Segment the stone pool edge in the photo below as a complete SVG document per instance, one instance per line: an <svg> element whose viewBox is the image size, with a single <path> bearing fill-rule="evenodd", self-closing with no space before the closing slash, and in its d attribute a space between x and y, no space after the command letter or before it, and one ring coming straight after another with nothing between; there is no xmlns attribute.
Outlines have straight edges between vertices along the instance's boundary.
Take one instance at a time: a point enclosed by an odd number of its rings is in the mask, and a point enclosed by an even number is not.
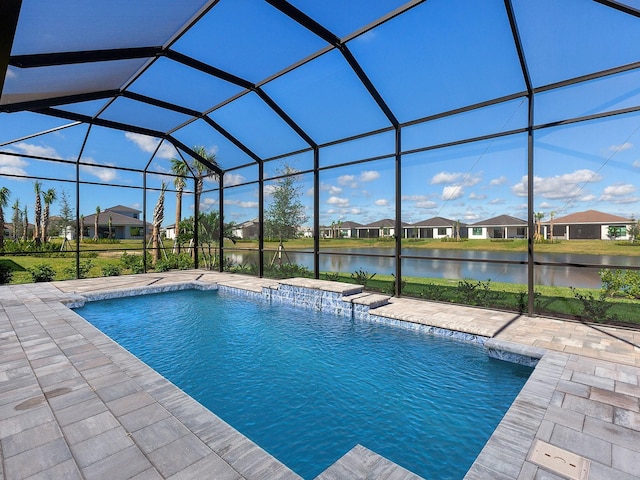
<svg viewBox="0 0 640 480"><path fill-rule="evenodd" d="M381 323L416 330L428 334L448 337L456 340L482 345L490 357L534 367L533 372L502 419L466 474L465 480L493 478L517 478L526 464L530 448L541 426L564 368L569 358L567 354L482 336L379 315L370 312L377 307L386 304L385 296L376 294L365 294L351 287L347 295L332 288L319 290L316 286L274 283L263 287L259 291L234 284L210 283L196 280L141 287L108 290L97 293L71 294L69 300L64 302L70 309L82 306L84 302L192 289L226 292L273 303L289 304L302 308L317 309L356 319ZM317 478L324 478L349 458L352 452L346 452L344 456ZM200 436L194 428L189 426L196 435ZM403 467L393 464L400 471ZM359 452L357 445L353 451ZM318 295L311 294L314 289ZM193 403L200 404L192 398ZM367 454L376 455L374 451Z"/></svg>

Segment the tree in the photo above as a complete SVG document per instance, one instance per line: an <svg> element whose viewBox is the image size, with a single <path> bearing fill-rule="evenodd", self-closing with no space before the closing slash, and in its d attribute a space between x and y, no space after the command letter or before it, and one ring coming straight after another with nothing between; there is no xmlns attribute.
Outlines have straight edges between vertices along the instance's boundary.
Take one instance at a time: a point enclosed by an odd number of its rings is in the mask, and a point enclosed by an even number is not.
<svg viewBox="0 0 640 480"><path fill-rule="evenodd" d="M277 173L280 177L275 184L272 193L272 200L265 212L267 235L280 241L295 238L299 228L308 218L305 213L304 207L299 199L301 192L301 187L297 184L299 177L294 169L285 164Z"/></svg>
<svg viewBox="0 0 640 480"><path fill-rule="evenodd" d="M556 213L555 211L551 211L549 215L550 215L549 226L550 231L549 233L549 237L552 243L554 238L553 229L554 221Z"/></svg>
<svg viewBox="0 0 640 480"><path fill-rule="evenodd" d="M45 192L43 194L43 200L45 205L42 220L42 239L45 244L47 242L49 221L50 213L50 205L55 201L57 197L56 192L54 188L50 188Z"/></svg>
<svg viewBox="0 0 640 480"><path fill-rule="evenodd" d="M98 242L99 237L98 233L99 221L99 215L100 217L101 210L100 206L96 206L96 211L94 223L94 235L93 239Z"/></svg>
<svg viewBox="0 0 640 480"><path fill-rule="evenodd" d="M41 191L42 183L37 181L34 184L34 191L36 195L35 199L34 210L34 228L33 237L36 243L36 245L40 245L41 223L42 210L41 197Z"/></svg>
<svg viewBox="0 0 640 480"><path fill-rule="evenodd" d="M199 228L199 241L202 246L206 245L209 253L202 251L205 259L205 265L209 268L213 267L214 261L211 249L213 244L221 242L220 229L219 212L215 210L207 213L200 213L198 222ZM194 217L189 217L181 222L180 232L181 231L179 242L187 243L193 238L194 226ZM222 238L231 240L234 244L238 239L234 234L235 222L224 223Z"/></svg>
<svg viewBox="0 0 640 480"><path fill-rule="evenodd" d="M22 237L24 241L26 241L28 236L28 222L29 224L28 215L28 210L27 205L25 205L22 213L23 219L22 221L23 223Z"/></svg>
<svg viewBox="0 0 640 480"><path fill-rule="evenodd" d="M640 238L640 220L637 221L636 222L632 216L631 221L634 223L626 229L629 236L629 240L633 243L637 242Z"/></svg>
<svg viewBox="0 0 640 480"><path fill-rule="evenodd" d="M6 187L0 187L0 229L1 227L0 236L0 251L4 251L4 221L5 223L4 214L4 208L8 206L10 194L10 190Z"/></svg>
<svg viewBox="0 0 640 480"><path fill-rule="evenodd" d="M80 242L82 242L84 238L84 215L80 215L79 219L80 221L80 227L79 238Z"/></svg>
<svg viewBox="0 0 640 480"><path fill-rule="evenodd" d="M180 235L180 225L182 213L182 198L184 189L186 185L186 181L185 177L189 174L189 169L186 163L181 159L171 158L171 168L172 172L175 176L174 181L174 185L176 189L176 201L175 224L175 243L177 247L177 252L180 253L180 243L178 239Z"/></svg>
<svg viewBox="0 0 640 480"><path fill-rule="evenodd" d="M63 233L64 236L67 237L67 228L73 224L75 218L73 210L70 205L68 195L68 193L64 190L61 191L60 208L60 214Z"/></svg>
<svg viewBox="0 0 640 480"><path fill-rule="evenodd" d="M534 240L536 241L540 241L541 237L541 221L544 216L544 212L537 212L535 213L534 214L534 218L536 222L536 231L534 236Z"/></svg>
<svg viewBox="0 0 640 480"><path fill-rule="evenodd" d="M12 206L13 212L12 222L13 226L13 240L18 242L19 237L19 233L22 226L22 215L20 207L19 201L17 198Z"/></svg>
<svg viewBox="0 0 640 480"><path fill-rule="evenodd" d="M213 173L207 166L196 159L194 159L190 166L195 176L195 181L196 185L195 192L195 204L200 205L200 197L203 190L204 182L204 178L212 175ZM215 154L208 154L204 146L194 146L193 151L201 157L207 160L211 163L217 166L217 163Z"/></svg>
<svg viewBox="0 0 640 480"><path fill-rule="evenodd" d="M164 219L164 199L166 187L166 183L162 182L161 192L155 207L153 215L152 248L154 262L159 262L161 253L160 244L160 231L161 225Z"/></svg>
<svg viewBox="0 0 640 480"><path fill-rule="evenodd" d="M111 239L113 235L112 230L112 215L110 214L108 218L108 238Z"/></svg>

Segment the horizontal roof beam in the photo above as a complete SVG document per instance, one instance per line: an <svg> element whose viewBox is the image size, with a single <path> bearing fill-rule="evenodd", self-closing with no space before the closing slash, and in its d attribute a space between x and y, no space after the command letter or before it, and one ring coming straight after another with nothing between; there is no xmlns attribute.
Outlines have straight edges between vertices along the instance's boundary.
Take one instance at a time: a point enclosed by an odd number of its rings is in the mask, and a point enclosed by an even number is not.
<svg viewBox="0 0 640 480"><path fill-rule="evenodd" d="M152 58L162 54L162 47L138 47L132 48L78 51L72 52L61 52L12 56L10 59L10 65L20 68L30 68L54 66L111 61L144 58Z"/></svg>
<svg viewBox="0 0 640 480"><path fill-rule="evenodd" d="M640 10L632 7L628 5L617 1L611 0L594 0L595 2L633 16L640 18Z"/></svg>
<svg viewBox="0 0 640 480"><path fill-rule="evenodd" d="M103 99L118 96L121 92L118 90L105 90L95 92L83 93L63 96L59 96L28 101L0 105L0 111L9 113L14 112L29 110L33 111L56 106L88 101Z"/></svg>

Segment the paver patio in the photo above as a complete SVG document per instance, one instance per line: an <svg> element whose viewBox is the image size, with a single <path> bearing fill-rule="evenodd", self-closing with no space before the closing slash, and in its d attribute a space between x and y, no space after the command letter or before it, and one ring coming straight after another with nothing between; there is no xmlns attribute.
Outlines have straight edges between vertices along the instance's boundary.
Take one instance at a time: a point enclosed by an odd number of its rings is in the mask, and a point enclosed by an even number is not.
<svg viewBox="0 0 640 480"><path fill-rule="evenodd" d="M108 291L167 286L185 283L218 284L258 292L264 287L277 289L278 281L204 271L186 271L0 287L0 477L5 479L72 478L271 479L300 477L75 314L66 304L81 296ZM486 347L542 357L538 366L466 476L470 479L505 479L564 478L527 460L536 439L569 451L590 460L589 479L640 479L640 332L495 311L391 297L388 304L374 309L376 315L489 337ZM322 479L347 478L416 478L412 474L359 445L321 475ZM371 295L371 303L378 304L380 296ZM358 300L366 303L367 292Z"/></svg>

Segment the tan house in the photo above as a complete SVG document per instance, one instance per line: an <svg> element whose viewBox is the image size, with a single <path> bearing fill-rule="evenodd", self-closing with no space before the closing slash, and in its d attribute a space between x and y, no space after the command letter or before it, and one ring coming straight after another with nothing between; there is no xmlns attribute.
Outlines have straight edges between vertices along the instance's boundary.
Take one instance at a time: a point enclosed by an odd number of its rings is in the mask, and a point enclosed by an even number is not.
<svg viewBox="0 0 640 480"><path fill-rule="evenodd" d="M562 217L555 218L553 222L553 238L570 240L575 239L612 239L629 240L628 229L634 223L631 219L624 217L593 210L573 213Z"/></svg>

